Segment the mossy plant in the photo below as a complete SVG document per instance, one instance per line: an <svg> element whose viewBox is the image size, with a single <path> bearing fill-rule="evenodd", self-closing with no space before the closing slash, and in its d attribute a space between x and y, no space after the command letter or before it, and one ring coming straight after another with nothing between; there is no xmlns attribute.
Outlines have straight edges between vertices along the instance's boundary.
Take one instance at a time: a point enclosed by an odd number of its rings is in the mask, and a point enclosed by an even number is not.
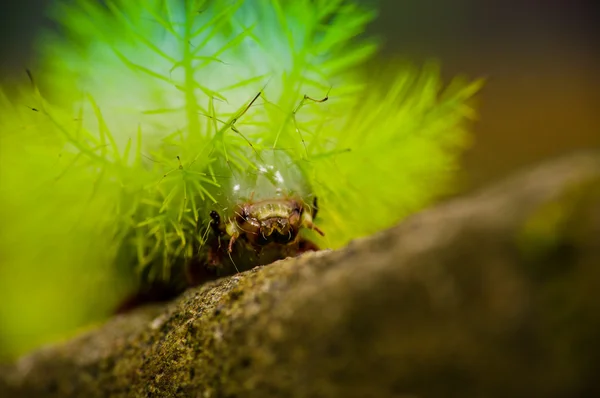
<svg viewBox="0 0 600 398"><path fill-rule="evenodd" d="M3 335L13 336L32 329L25 347L92 319L102 319L130 287L129 275L142 273L150 279L169 278L172 265L203 244L210 220L208 213L219 201L219 193L236 182L256 173L260 158L272 156L276 162L290 162L302 172L289 178L288 184L306 183L319 200L318 223L326 237L305 232L322 247L338 248L355 238L389 227L451 189L458 156L469 140L464 121L474 116L468 101L482 84L458 79L444 87L436 64L418 68L403 63L378 60L384 65L375 73L364 66L376 57L378 41L362 36L366 25L376 17L376 9L353 1L331 0L121 0L105 1L56 1L50 11L61 29L40 35L38 64L31 68L30 80L18 93L2 94L0 104L2 203L2 259L3 307L13 309L2 316Z"/></svg>

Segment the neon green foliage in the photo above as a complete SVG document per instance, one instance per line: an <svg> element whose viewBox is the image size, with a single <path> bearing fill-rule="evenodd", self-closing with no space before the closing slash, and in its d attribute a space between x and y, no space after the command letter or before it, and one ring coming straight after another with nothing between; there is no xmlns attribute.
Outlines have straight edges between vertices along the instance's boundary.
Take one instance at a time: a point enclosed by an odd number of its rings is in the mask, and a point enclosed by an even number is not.
<svg viewBox="0 0 600 398"><path fill-rule="evenodd" d="M89 319L101 319L130 285L124 275L133 270L159 278L168 277L172 263L191 254L195 244L203 244L210 208L219 205L218 193L231 183L232 176L256 173L259 160L281 152L302 171L301 176L319 199L320 211L316 222L327 235L323 238L307 233L323 247L339 247L354 239L390 226L452 188L451 181L458 155L469 139L463 123L474 114L466 102L479 88L480 82L456 81L444 88L435 64L419 69L397 62L369 75L362 66L376 54L377 42L357 37L375 16L375 10L342 0L187 0L116 0L105 2L79 0L56 3L51 12L63 30L40 37L40 64L32 70L33 81L17 95L3 95L0 109L2 146L2 211L7 221L2 229L2 284L22 273L23 290L13 289L4 302L32 302L20 324L13 313L1 314L0 323L17 325L0 333L9 334L50 323L37 314L76 311L81 314L51 323L51 333L66 330ZM85 314L93 303L97 315ZM68 280L57 281L56 271ZM58 299L43 302L49 294Z"/></svg>

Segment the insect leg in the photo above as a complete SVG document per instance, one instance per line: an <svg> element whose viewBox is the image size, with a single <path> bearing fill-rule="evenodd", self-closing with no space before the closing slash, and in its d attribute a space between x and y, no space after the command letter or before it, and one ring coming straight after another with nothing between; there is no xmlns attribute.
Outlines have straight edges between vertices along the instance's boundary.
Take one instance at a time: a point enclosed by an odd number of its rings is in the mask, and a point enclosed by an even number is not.
<svg viewBox="0 0 600 398"><path fill-rule="evenodd" d="M228 251L230 254L233 250L233 246L239 235L239 233L235 233L232 235L231 236L228 247Z"/></svg>
<svg viewBox="0 0 600 398"><path fill-rule="evenodd" d="M254 103L261 95L263 91L261 89L253 98L243 109L242 111L232 118L227 122L210 115L202 114L202 115L219 122L224 124L224 127L219 130L215 136L221 136L227 129L231 129L234 132L242 137L252 149L258 157L258 153L249 139L239 131L235 125L238 120L247 112Z"/></svg>
<svg viewBox="0 0 600 398"><path fill-rule="evenodd" d="M235 124L249 109L260 96L262 94L262 90L255 95L255 96L248 104L243 110L243 111L234 118L233 118L229 124L229 128L236 133L242 137L248 144L257 155L258 155L258 153L252 144L235 126Z"/></svg>
<svg viewBox="0 0 600 398"><path fill-rule="evenodd" d="M302 215L302 226L303 226L311 230L313 230L322 236L325 236L324 232L314 224L312 215L309 214L309 212L303 212Z"/></svg>
<svg viewBox="0 0 600 398"><path fill-rule="evenodd" d="M314 219L316 219L317 214L319 209L318 206L318 198L315 196L313 200L312 217Z"/></svg>
<svg viewBox="0 0 600 398"><path fill-rule="evenodd" d="M312 251L318 251L320 250L318 246L313 242L307 239L303 238L302 237L299 241L297 255L307 252Z"/></svg>
<svg viewBox="0 0 600 398"><path fill-rule="evenodd" d="M296 116L297 112L304 106L307 101L311 101L317 103L322 103L327 101L329 94L329 90L325 97L321 99L316 99L309 96L305 94L300 102L297 106L292 113L292 118L296 132L297 132L301 140L305 150L306 155L308 158L308 153L306 144L302 134L299 128L297 123Z"/></svg>
<svg viewBox="0 0 600 398"><path fill-rule="evenodd" d="M215 211L214 210L210 212L211 222L210 221L210 226L214 233L218 236L222 235L222 232L220 227L221 225L220 215Z"/></svg>

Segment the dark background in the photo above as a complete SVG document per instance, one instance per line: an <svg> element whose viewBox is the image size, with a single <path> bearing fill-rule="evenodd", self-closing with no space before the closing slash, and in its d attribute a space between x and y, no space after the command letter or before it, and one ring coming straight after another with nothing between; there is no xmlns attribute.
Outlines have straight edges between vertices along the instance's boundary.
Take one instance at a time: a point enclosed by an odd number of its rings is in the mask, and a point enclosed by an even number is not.
<svg viewBox="0 0 600 398"><path fill-rule="evenodd" d="M595 8L592 1L570 0L382 0L381 16L369 31L384 37L384 57L401 56L420 62L432 58L441 60L444 72L448 77L463 73L473 77L487 76L488 82L479 99L481 117L475 127L476 138L473 147L465 156L467 182L474 187L495 179L513 170L543 159L579 148L600 147L600 63L599 44L594 43ZM48 22L43 19L46 0L23 0L0 4L0 76L21 75L26 65L32 61L32 41L39 28Z"/></svg>
<svg viewBox="0 0 600 398"><path fill-rule="evenodd" d="M384 0L379 22L371 29L386 37L386 54L402 54L419 61L434 57L442 61L443 70L448 76L463 73L473 76L485 76L488 80L479 102L481 118L475 127L475 143L464 159L469 180L475 187L539 160L581 148L600 147L600 41L595 40L595 2L576 0Z"/></svg>

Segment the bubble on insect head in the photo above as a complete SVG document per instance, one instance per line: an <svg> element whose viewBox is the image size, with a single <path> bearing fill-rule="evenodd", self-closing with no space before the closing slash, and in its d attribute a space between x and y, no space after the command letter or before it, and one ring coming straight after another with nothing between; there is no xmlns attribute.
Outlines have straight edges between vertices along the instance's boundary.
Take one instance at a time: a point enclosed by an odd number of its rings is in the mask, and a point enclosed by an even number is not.
<svg viewBox="0 0 600 398"><path fill-rule="evenodd" d="M313 195L311 187L305 174L301 168L285 151L275 150L265 150L258 153L254 153L248 157L249 162L245 163L245 167L235 167L223 161L219 162L218 171L215 170L220 187L214 196L216 200L216 210L227 215L239 204L257 202L272 199L284 199L291 198L300 200L310 207L313 201Z"/></svg>

